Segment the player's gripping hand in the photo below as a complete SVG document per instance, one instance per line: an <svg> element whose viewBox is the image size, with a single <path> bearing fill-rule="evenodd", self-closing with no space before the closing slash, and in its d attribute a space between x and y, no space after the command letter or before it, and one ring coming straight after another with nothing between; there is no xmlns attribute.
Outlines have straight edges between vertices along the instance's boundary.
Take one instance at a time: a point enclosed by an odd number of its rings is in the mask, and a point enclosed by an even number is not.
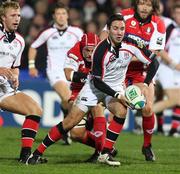
<svg viewBox="0 0 180 174"><path fill-rule="evenodd" d="M120 100L121 103L125 106L131 109L134 109L130 103L127 99L122 93L118 92L117 91L114 97Z"/></svg>
<svg viewBox="0 0 180 174"><path fill-rule="evenodd" d="M0 67L0 76L2 76L6 78L8 80L12 79L13 75L10 68L2 67Z"/></svg>

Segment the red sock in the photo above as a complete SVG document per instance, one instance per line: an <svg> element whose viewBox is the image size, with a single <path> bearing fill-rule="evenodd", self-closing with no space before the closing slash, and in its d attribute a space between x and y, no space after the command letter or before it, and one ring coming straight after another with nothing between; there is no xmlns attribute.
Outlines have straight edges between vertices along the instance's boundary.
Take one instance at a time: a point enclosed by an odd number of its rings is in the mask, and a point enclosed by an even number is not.
<svg viewBox="0 0 180 174"><path fill-rule="evenodd" d="M92 147L95 147L95 137L94 133L87 130L86 131L86 135L82 141L82 143Z"/></svg>
<svg viewBox="0 0 180 174"><path fill-rule="evenodd" d="M102 151L105 141L106 133L106 121L105 117L95 117L94 120L94 130L95 142L95 146L97 151Z"/></svg>
<svg viewBox="0 0 180 174"><path fill-rule="evenodd" d="M122 130L125 119L123 118L119 118L115 116L114 116L113 120L111 122L108 127L107 132L106 138L104 146L104 148L111 149L113 148L113 146L115 143L117 139L119 134L121 131Z"/></svg>
<svg viewBox="0 0 180 174"><path fill-rule="evenodd" d="M144 117L143 115L143 126L144 138L144 142L143 146L146 147L150 145L151 143L152 136L153 132L154 124L155 124L154 113L149 117Z"/></svg>
<svg viewBox="0 0 180 174"><path fill-rule="evenodd" d="M59 131L56 125L55 127L54 125L53 129L52 127L48 134L43 141L38 147L37 149L41 154L44 153L44 152L46 149L47 148L51 145L55 143L57 141L62 138L62 135Z"/></svg>
<svg viewBox="0 0 180 174"><path fill-rule="evenodd" d="M37 131L39 127L40 117L31 115L29 116L27 116L22 126L22 132L21 130L22 137L21 139L22 147L29 147L31 148L33 144L35 136L36 136Z"/></svg>
<svg viewBox="0 0 180 174"><path fill-rule="evenodd" d="M173 129L177 129L179 127L180 123L180 108L179 107L175 107L173 110L173 114L172 118L171 127Z"/></svg>

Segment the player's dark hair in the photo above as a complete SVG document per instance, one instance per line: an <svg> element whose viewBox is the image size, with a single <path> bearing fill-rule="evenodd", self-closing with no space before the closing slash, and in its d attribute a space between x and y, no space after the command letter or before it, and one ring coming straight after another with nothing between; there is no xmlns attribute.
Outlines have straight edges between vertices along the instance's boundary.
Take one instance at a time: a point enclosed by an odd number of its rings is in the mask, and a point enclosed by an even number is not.
<svg viewBox="0 0 180 174"><path fill-rule="evenodd" d="M107 25L108 29L109 29L113 21L118 20L126 22L125 21L123 15L119 13L115 13L117 14L114 14L109 17L107 21Z"/></svg>
<svg viewBox="0 0 180 174"><path fill-rule="evenodd" d="M160 4L159 0L151 0L152 2L153 11L152 12L156 14L158 14L160 6ZM137 6L139 2L139 0L132 0L132 6L135 10L136 12L137 10Z"/></svg>
<svg viewBox="0 0 180 174"><path fill-rule="evenodd" d="M173 10L178 9L176 8L180 8L180 2L175 2L172 7L172 12L173 14Z"/></svg>
<svg viewBox="0 0 180 174"><path fill-rule="evenodd" d="M69 8L64 4L62 2L58 2L53 6L52 10L52 14L54 14L56 10L60 8L64 9L68 12L69 12Z"/></svg>

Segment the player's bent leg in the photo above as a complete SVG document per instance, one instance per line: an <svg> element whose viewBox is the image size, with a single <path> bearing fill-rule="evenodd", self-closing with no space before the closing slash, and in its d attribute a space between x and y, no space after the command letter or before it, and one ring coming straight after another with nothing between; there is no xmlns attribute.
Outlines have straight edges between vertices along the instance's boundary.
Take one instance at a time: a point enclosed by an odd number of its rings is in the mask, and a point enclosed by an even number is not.
<svg viewBox="0 0 180 174"><path fill-rule="evenodd" d="M100 163L104 163L111 166L118 166L122 164L118 161L114 160L110 152L113 148L113 146L117 139L123 127L124 121L125 123L125 119L127 112L127 108L118 101L117 99L112 98L108 101L108 105L107 106L110 112L114 114L113 120L112 120L107 129L107 133L105 143L103 149L98 158L98 160Z"/></svg>
<svg viewBox="0 0 180 174"><path fill-rule="evenodd" d="M145 108L142 109L143 121L142 125L143 123L144 140L143 146L142 148L142 152L145 157L145 160L149 161L153 161L155 160L155 156L153 152L151 147L151 143L153 132L155 121L155 116L153 112L153 108L154 94L154 86L152 83L149 87L148 91L148 95L146 97L147 103L145 107Z"/></svg>
<svg viewBox="0 0 180 174"><path fill-rule="evenodd" d="M70 130L76 125L78 124L85 114L85 112L84 112L76 106L74 105L69 113L65 119L61 122L52 128L51 129L48 134L44 139L42 142L34 152L32 156L27 160L27 164L38 164L40 159L41 159L42 154L44 153L47 148L56 142L63 137L63 135L67 133ZM38 160L33 160L36 159Z"/></svg>
<svg viewBox="0 0 180 174"><path fill-rule="evenodd" d="M22 127L21 136L22 147L21 150L20 155L19 162L25 163L31 153L31 150L34 140L35 137L39 127L40 117L42 114L42 110L36 102L30 97L20 92L15 95L11 96L8 97L3 99L0 104L2 108L12 112L25 115L26 117Z"/></svg>
<svg viewBox="0 0 180 174"><path fill-rule="evenodd" d="M64 119L66 117L71 106L68 102L69 98L70 98L71 92L67 83L68 82L62 81L64 80L60 80L56 82L53 86L54 89L57 93L61 99L61 109L64 115ZM70 137L70 133L68 132L67 134L63 136L63 140L65 144L65 145L69 145L73 142L72 141Z"/></svg>

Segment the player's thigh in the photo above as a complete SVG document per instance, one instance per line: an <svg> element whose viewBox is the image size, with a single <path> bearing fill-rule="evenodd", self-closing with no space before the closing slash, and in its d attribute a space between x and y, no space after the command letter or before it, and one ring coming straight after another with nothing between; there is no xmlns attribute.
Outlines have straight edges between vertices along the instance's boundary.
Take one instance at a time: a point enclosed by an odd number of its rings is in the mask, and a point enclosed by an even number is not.
<svg viewBox="0 0 180 174"><path fill-rule="evenodd" d="M63 101L68 101L69 97L70 99L71 92L69 88L68 83L64 81L57 81L53 86L54 90L56 91Z"/></svg>
<svg viewBox="0 0 180 174"><path fill-rule="evenodd" d="M103 105L101 104L103 103L99 103L98 105L97 103L97 106L91 108L91 113L94 118L97 117L104 117L104 109L105 109Z"/></svg>
<svg viewBox="0 0 180 174"><path fill-rule="evenodd" d="M168 100L174 101L175 103L179 101L180 92L180 88L175 88L173 89L166 89L164 90L166 97L167 95Z"/></svg>
<svg viewBox="0 0 180 174"><path fill-rule="evenodd" d="M108 109L110 112L118 117L120 117L125 118L127 113L127 109L123 104L118 101L118 99L114 98L109 98L107 101L106 105Z"/></svg>
<svg viewBox="0 0 180 174"><path fill-rule="evenodd" d="M41 108L36 101L35 101L29 96L21 92L20 92L15 95L9 96L3 99L0 103L0 107L3 109L11 112L20 114L25 115L36 115L41 116L42 114L42 110Z"/></svg>

